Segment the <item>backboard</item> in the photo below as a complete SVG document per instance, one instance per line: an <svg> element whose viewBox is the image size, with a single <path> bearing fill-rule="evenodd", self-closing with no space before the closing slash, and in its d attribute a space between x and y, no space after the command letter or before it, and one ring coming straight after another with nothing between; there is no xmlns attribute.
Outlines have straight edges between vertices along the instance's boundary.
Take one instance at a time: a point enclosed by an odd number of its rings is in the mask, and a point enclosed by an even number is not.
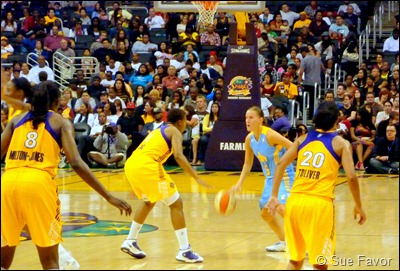
<svg viewBox="0 0 400 271"><path fill-rule="evenodd" d="M217 12L250 12L263 11L265 8L265 1L219 1ZM154 7L156 11L165 12L197 12L196 7L189 1L154 1Z"/></svg>

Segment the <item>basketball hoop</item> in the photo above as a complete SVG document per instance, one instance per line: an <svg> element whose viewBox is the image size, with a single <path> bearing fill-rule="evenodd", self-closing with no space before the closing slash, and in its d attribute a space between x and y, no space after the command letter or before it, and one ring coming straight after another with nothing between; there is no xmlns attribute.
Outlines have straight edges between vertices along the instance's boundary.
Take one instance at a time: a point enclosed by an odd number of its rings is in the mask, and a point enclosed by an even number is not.
<svg viewBox="0 0 400 271"><path fill-rule="evenodd" d="M197 9L199 13L199 22L200 22L204 25L213 24L214 18L214 16L216 12L219 1L191 1L191 2Z"/></svg>

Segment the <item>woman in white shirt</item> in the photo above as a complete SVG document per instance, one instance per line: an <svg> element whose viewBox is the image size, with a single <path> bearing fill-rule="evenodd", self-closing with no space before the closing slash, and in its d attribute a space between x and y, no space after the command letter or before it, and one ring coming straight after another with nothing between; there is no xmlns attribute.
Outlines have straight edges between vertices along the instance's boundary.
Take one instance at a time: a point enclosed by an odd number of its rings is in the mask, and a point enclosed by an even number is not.
<svg viewBox="0 0 400 271"><path fill-rule="evenodd" d="M378 127L378 124L382 121L387 120L389 118L389 114L392 112L393 104L391 101L385 101L384 104L384 111L382 111L378 112L376 117L375 126Z"/></svg>
<svg viewBox="0 0 400 271"><path fill-rule="evenodd" d="M84 122L86 123L91 127L95 126L94 125L94 116L91 112L92 110L91 106L87 103L83 103L80 107L79 113L75 116L73 124L74 123Z"/></svg>

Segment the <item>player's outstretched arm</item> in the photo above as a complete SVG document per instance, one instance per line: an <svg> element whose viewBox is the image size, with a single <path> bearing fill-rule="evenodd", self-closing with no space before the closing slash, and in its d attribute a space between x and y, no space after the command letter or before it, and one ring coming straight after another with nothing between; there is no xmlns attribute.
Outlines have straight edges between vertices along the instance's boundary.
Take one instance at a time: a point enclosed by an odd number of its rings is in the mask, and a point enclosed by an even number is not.
<svg viewBox="0 0 400 271"><path fill-rule="evenodd" d="M356 205L354 209L354 220L359 216L358 224L362 225L366 220L366 216L362 208L361 198L360 193L358 179L355 172L354 165L352 150L350 143L346 140L342 138L338 138L343 147L341 156L343 168L344 168L348 182L349 188L351 192Z"/></svg>
<svg viewBox="0 0 400 271"><path fill-rule="evenodd" d="M125 201L117 198L111 195L109 191L103 186L93 174L85 162L81 158L76 145L75 140L73 136L73 127L71 123L67 120L60 117L61 127L61 139L64 152L71 166L82 179L90 186L110 203L119 209L121 214L125 213L126 215L130 215L132 211L131 206Z"/></svg>
<svg viewBox="0 0 400 271"><path fill-rule="evenodd" d="M204 181L200 178L199 177L193 169L183 153L182 143L183 141L182 135L177 128L173 127L169 127L167 132L171 134L171 141L174 157L179 166L188 174L193 178L194 178L197 183L205 187L209 188L213 188L214 187L210 185Z"/></svg>

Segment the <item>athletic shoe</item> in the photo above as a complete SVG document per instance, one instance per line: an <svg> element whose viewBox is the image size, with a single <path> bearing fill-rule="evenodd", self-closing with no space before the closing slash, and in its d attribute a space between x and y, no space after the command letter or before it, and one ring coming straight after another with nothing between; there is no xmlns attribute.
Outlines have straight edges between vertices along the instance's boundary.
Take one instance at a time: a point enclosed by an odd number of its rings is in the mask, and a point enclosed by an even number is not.
<svg viewBox="0 0 400 271"><path fill-rule="evenodd" d="M137 242L132 240L125 240L121 246L121 250L126 253L133 257L140 259L145 257L147 256L146 253L141 250L137 244Z"/></svg>
<svg viewBox="0 0 400 271"><path fill-rule="evenodd" d="M269 246L266 247L266 251L271 252L285 252L286 250L286 242L282 241L278 242L273 245Z"/></svg>
<svg viewBox="0 0 400 271"><path fill-rule="evenodd" d="M203 258L199 255L193 252L189 245L189 248L185 250L181 250L179 251L177 257L176 255L176 260L188 263L198 263L203 262Z"/></svg>
<svg viewBox="0 0 400 271"><path fill-rule="evenodd" d="M59 266L60 270L79 270L80 266L80 265L75 258L74 258L63 248L59 248Z"/></svg>

